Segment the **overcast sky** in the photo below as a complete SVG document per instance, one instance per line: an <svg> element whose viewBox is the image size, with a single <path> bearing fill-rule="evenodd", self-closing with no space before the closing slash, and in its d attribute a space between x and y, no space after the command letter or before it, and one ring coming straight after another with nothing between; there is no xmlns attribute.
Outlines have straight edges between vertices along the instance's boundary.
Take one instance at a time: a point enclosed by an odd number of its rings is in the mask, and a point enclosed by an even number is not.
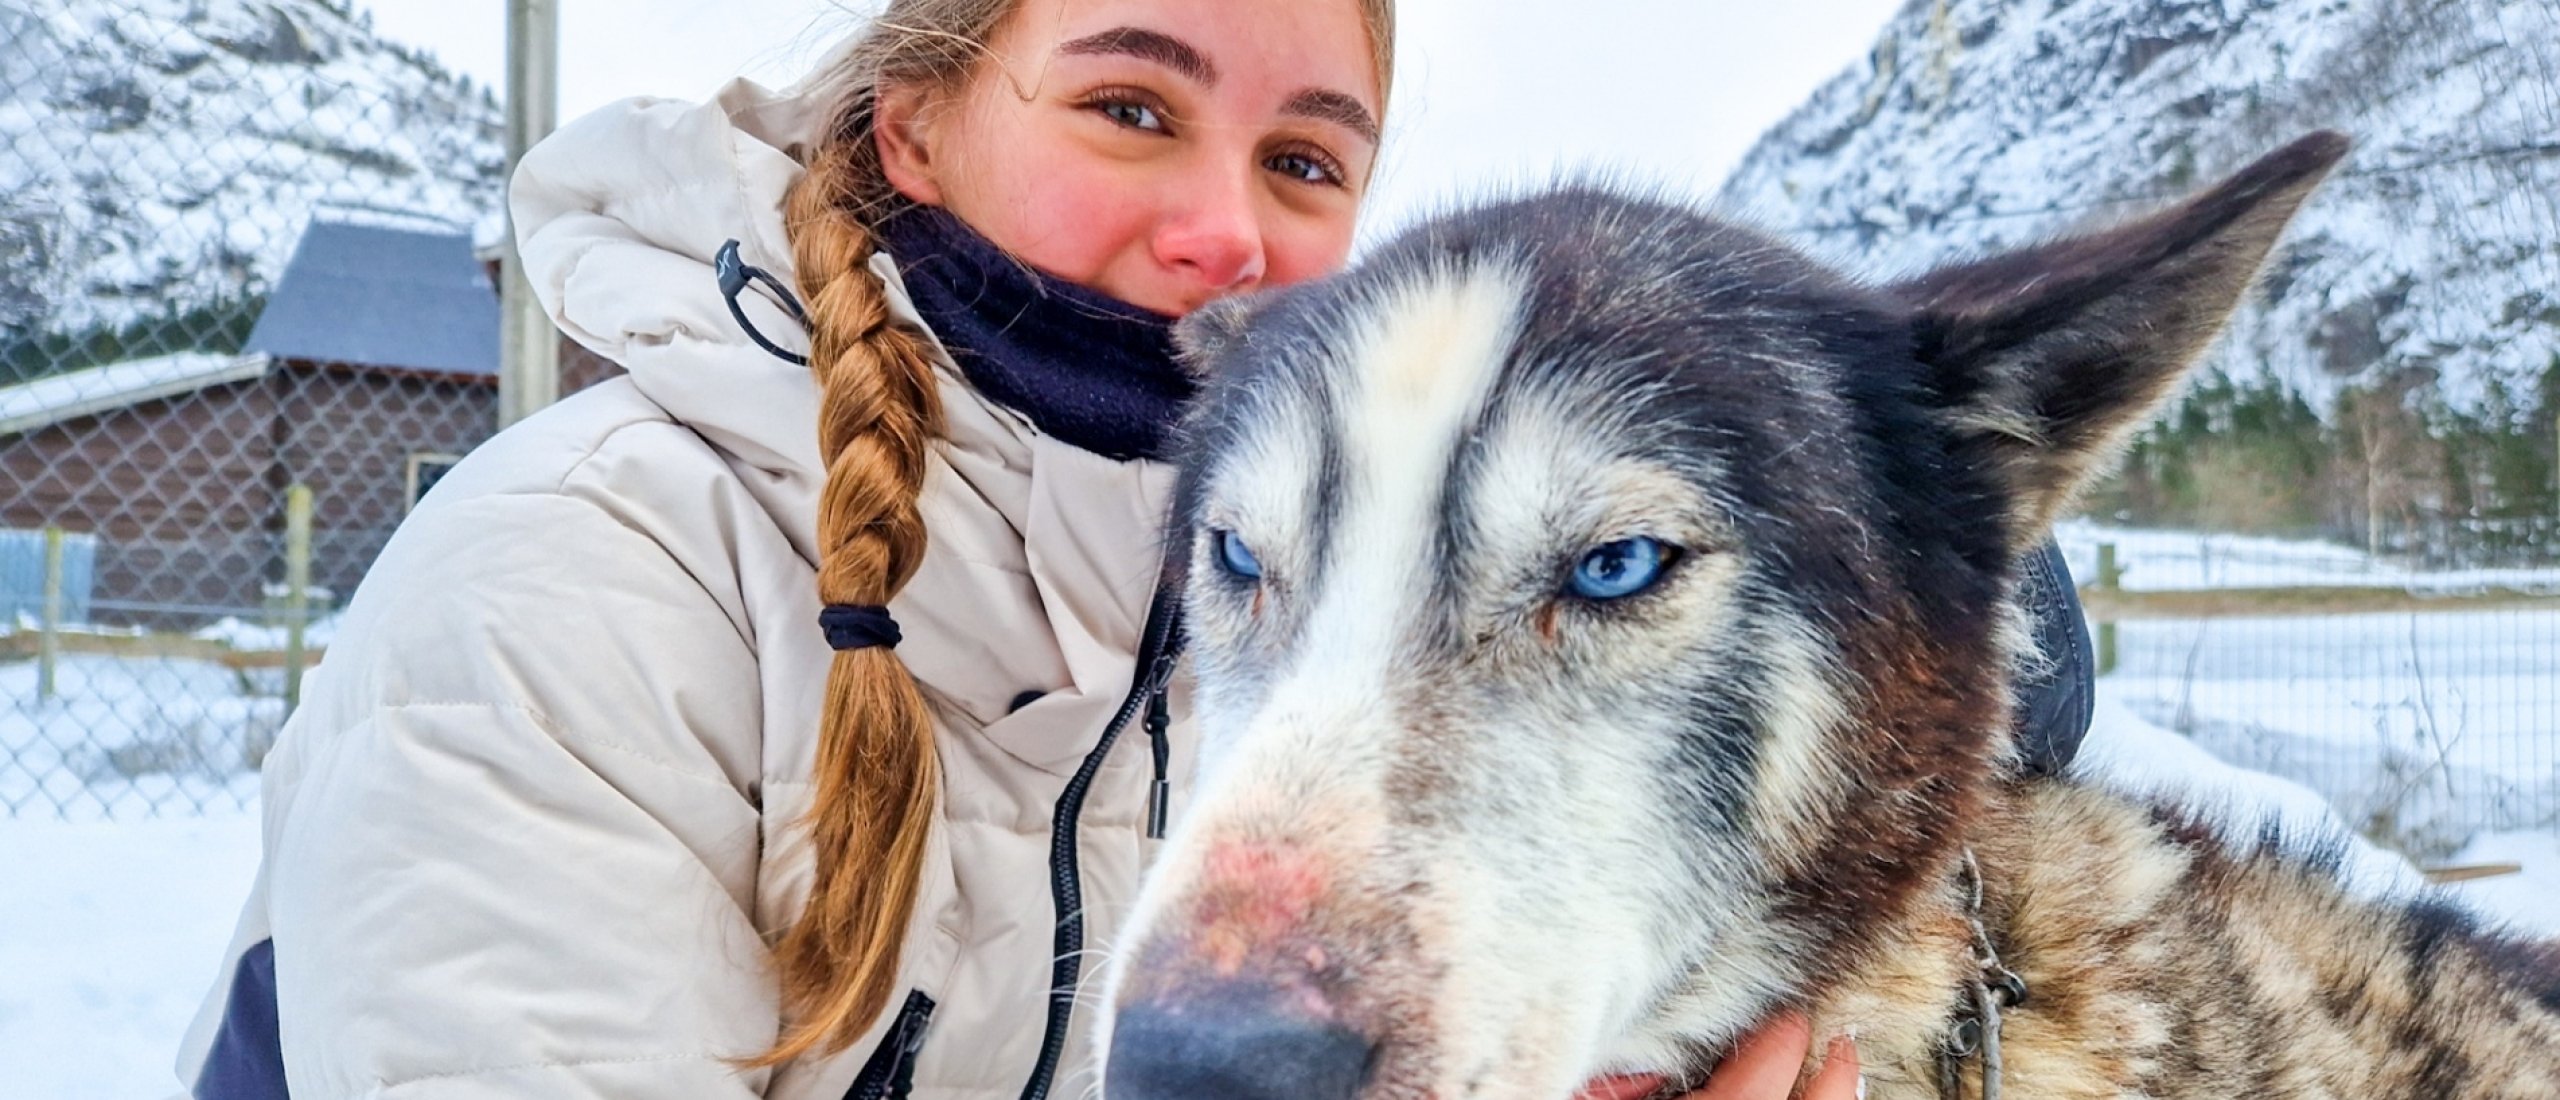
<svg viewBox="0 0 2560 1100"><path fill-rule="evenodd" d="M1391 227L1413 209L1489 182L1543 177L1559 169L1601 167L1647 181L1706 193L1744 153L1755 136L1832 75L1862 57L1898 0L1400 0L1399 81L1389 122L1389 151L1372 208L1372 229ZM795 78L873 6L838 0L559 0L562 13L562 113L568 119L625 96L644 94L699 99L735 75L781 86ZM447 64L503 90L504 0L362 0L385 35L435 52Z"/></svg>

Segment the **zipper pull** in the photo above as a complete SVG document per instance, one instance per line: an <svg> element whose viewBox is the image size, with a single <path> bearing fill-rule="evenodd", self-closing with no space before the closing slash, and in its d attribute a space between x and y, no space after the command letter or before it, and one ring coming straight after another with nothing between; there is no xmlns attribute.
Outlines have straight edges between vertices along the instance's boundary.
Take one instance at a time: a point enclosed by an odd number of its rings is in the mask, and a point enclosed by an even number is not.
<svg viewBox="0 0 2560 1100"><path fill-rule="evenodd" d="M927 1034L930 1008L925 1015L901 1023L901 1034L897 1037L898 1049L898 1061L886 1100L911 1100L916 1063Z"/></svg>
<svg viewBox="0 0 2560 1100"><path fill-rule="evenodd" d="M1160 840L1164 838L1169 815L1170 785L1168 777L1170 745L1169 740L1168 687L1160 680L1148 700L1145 719L1153 763L1153 778L1151 786L1147 828L1147 839Z"/></svg>

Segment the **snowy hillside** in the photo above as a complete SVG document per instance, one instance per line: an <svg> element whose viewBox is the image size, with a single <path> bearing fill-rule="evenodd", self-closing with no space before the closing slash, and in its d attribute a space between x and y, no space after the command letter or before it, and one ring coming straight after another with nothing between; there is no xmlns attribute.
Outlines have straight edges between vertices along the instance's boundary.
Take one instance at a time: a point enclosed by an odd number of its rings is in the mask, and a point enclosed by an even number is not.
<svg viewBox="0 0 2560 1100"><path fill-rule="evenodd" d="M2072 3L2067 0L1911 0L1881 34L1868 61L1837 77L1761 142L1724 186L1723 201L1853 267L1886 275L2151 207L2312 129L2332 126L2357 136L2358 151L2296 225L2290 258L2279 261L2219 354L2234 377L2270 375L2323 411L2340 383L2429 376L2453 408L2477 407L2493 381L2526 395L2560 352L2560 7L2549 0L2166 0L2156 3Z"/></svg>
<svg viewBox="0 0 2560 1100"><path fill-rule="evenodd" d="M262 291L281 269L314 209L324 204L380 210L475 228L495 214L503 166L501 112L489 94L374 36L343 0L0 0L0 333L11 337L124 324Z"/></svg>

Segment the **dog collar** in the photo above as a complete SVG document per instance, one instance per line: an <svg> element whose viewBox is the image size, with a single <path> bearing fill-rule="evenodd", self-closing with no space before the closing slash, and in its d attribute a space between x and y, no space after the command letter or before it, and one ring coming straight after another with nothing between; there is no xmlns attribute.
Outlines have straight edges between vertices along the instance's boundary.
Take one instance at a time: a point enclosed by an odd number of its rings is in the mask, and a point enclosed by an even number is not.
<svg viewBox="0 0 2560 1100"><path fill-rule="evenodd" d="M1974 972L1967 976L1961 989L1954 1027L1941 1048L1939 1059L1939 1092L1942 1100L1962 1100L1962 1062L1978 1054L1982 1061L1982 1100L2002 1100L2001 1011L2024 1006L2029 996L2025 981L2002 963L1982 917L1984 889L1978 861L1969 846L1964 849L1958 871L1959 892L1964 896L1974 955Z"/></svg>

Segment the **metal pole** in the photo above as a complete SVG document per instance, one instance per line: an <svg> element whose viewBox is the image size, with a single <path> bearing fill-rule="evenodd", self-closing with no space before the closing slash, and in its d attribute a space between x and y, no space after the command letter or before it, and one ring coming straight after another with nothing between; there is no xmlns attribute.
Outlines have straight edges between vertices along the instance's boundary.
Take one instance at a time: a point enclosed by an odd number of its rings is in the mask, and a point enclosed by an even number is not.
<svg viewBox="0 0 2560 1100"><path fill-rule="evenodd" d="M527 283L510 212L502 252L502 358L497 426L503 428L558 400L560 338ZM556 128L558 109L558 0L508 0L507 174L510 181L526 150Z"/></svg>
<svg viewBox="0 0 2560 1100"><path fill-rule="evenodd" d="M287 490L286 578L285 608L287 633L284 660L284 697L287 715L298 709L306 651L306 632L309 618L314 494L309 485L295 484ZM264 745L256 755L262 759Z"/></svg>
<svg viewBox="0 0 2560 1100"><path fill-rule="evenodd" d="M2110 612L2108 618L2097 624L2097 675L2104 676L2115 672L2119 663L2118 627ZM2118 563L2117 545L2107 541L2098 546L2097 587L2111 597L2120 589L2122 573Z"/></svg>

